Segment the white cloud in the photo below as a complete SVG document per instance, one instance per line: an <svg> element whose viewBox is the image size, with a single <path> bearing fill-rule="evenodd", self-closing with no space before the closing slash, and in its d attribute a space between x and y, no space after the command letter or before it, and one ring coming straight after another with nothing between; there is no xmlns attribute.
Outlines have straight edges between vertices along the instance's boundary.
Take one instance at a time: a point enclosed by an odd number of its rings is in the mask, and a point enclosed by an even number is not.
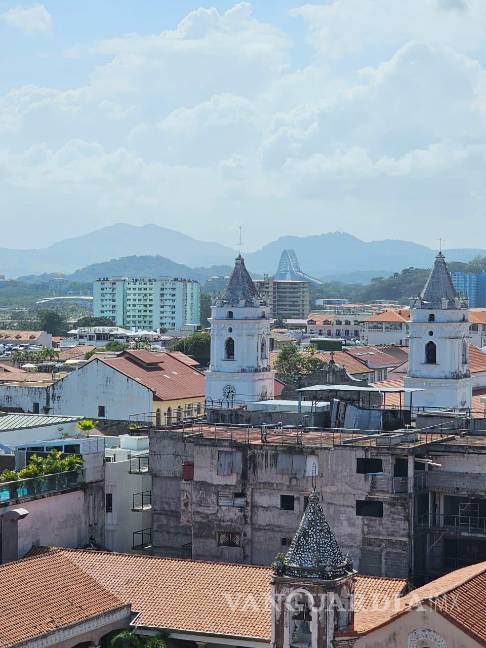
<svg viewBox="0 0 486 648"><path fill-rule="evenodd" d="M53 23L51 15L43 4L36 4L31 6L16 6L6 11L0 15L0 19L7 25L27 33L47 33L52 31L53 27Z"/></svg>
<svg viewBox="0 0 486 648"><path fill-rule="evenodd" d="M241 3L226 12L201 8L190 13L172 29L150 35L136 34L105 40L89 48L94 63L85 86L71 88L20 86L0 96L0 212L24 218L35 232L38 216L48 214L56 239L72 230L67 214L86 229L116 221L155 222L180 228L200 236L235 243L234 224L242 221L253 247L281 235L347 229L366 238L400 236L434 244L437 229L459 244L475 244L478 217L485 212L486 140L486 48L486 1L477 0L337 0L295 9L295 21L302 17L313 48L309 58L294 55L302 44L274 26L253 17L249 3ZM464 220L457 239L457 216ZM39 235L54 236L38 225Z"/></svg>

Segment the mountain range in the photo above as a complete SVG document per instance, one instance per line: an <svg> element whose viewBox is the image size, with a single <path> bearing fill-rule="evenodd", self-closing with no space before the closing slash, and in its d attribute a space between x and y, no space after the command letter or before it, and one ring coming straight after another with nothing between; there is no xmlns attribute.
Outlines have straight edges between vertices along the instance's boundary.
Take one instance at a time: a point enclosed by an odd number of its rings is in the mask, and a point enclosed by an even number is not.
<svg viewBox="0 0 486 648"><path fill-rule="evenodd" d="M95 277L117 274L158 274L186 276L197 279L214 274L226 274L238 251L216 242L201 241L171 229L154 225L137 226L125 224L116 224L84 235L61 241L45 248L22 250L0 248L0 272L9 278L52 273L68 275L71 280L90 281ZM436 252L430 248L413 242L398 240L388 240L365 242L347 233L336 232L327 234L304 236L283 236L255 251L245 254L247 267L254 274L273 274L276 270L281 252L285 249L294 249L305 273L328 280L354 276L355 280L369 281L370 277L386 275L408 267L426 268L431 266ZM486 250L478 248L458 248L444 251L448 260L467 262L479 255L486 255Z"/></svg>

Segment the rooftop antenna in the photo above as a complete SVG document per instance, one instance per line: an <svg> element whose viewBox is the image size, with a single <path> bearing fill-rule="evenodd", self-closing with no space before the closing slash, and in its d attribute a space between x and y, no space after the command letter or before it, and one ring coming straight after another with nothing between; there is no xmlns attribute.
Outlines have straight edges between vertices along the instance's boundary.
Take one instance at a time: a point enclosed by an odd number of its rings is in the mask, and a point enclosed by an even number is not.
<svg viewBox="0 0 486 648"><path fill-rule="evenodd" d="M239 229L239 233L238 250L239 254L241 257L242 247L242 227L240 224Z"/></svg>
<svg viewBox="0 0 486 648"><path fill-rule="evenodd" d="M441 238L438 239L439 243L439 253L442 253L443 249L443 244L445 243L445 239Z"/></svg>

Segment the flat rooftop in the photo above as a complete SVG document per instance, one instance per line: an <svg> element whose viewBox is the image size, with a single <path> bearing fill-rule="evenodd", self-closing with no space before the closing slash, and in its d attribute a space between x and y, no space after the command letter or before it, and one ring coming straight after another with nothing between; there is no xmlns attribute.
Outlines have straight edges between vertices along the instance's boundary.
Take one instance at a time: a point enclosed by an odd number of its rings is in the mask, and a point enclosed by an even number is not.
<svg viewBox="0 0 486 648"><path fill-rule="evenodd" d="M441 444L455 445L459 447L474 447L486 449L486 436L463 436L452 434L447 431L441 432L428 432L409 429L390 432L333 429L297 428L292 426L274 427L259 427L220 425L201 423L172 426L170 432L182 433L187 441L195 441L199 440L219 442L228 441L242 445L300 447L313 448L343 446L389 448L399 448L403 450L415 449L420 447ZM162 434L170 429L155 430L152 434Z"/></svg>

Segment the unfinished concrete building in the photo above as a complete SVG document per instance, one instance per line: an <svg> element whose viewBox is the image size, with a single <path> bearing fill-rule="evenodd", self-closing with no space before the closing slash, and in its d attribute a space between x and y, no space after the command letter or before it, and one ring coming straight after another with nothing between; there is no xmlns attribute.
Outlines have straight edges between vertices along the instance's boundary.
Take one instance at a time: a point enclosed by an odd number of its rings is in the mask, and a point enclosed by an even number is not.
<svg viewBox="0 0 486 648"><path fill-rule="evenodd" d="M307 503L314 482L321 497L327 517L341 539L343 550L350 555L359 571L366 574L426 580L462 565L486 560L486 437L455 433L406 430L377 434L309 430L267 429L200 424L187 427L152 431L150 437L150 460L153 477L153 551L159 554L213 560L269 565L277 553L286 551Z"/></svg>

